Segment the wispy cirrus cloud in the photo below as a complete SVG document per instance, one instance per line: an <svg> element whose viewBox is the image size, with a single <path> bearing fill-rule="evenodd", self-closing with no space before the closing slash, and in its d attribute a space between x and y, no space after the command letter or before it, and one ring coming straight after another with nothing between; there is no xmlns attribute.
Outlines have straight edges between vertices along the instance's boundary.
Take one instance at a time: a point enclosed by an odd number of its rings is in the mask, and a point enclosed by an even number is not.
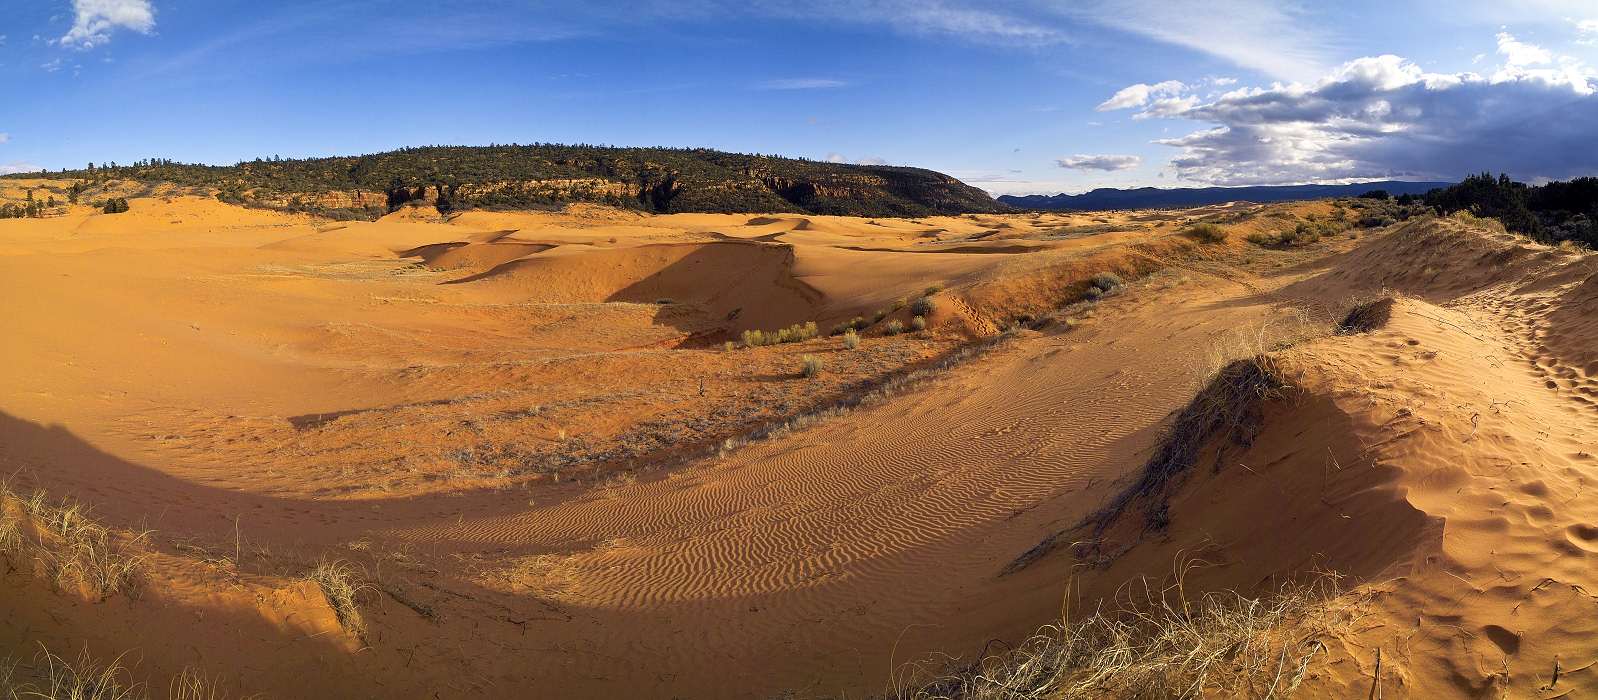
<svg viewBox="0 0 1598 700"><path fill-rule="evenodd" d="M128 30L147 35L155 28L155 10L150 0L73 0L74 21L69 31L55 42L62 46L87 50L108 43L116 30Z"/></svg>
<svg viewBox="0 0 1598 700"><path fill-rule="evenodd" d="M1335 39L1320 28L1324 23L1313 21L1297 3L1274 0L1083 0L1065 5L1059 12L1077 21L1088 22L1221 58L1237 65L1282 80L1309 80L1321 74L1333 61Z"/></svg>
<svg viewBox="0 0 1598 700"><path fill-rule="evenodd" d="M1133 155L1124 155L1102 154L1095 155L1083 154L1072 155L1055 160L1058 167L1070 170L1089 170L1110 172L1133 169L1141 165L1143 158Z"/></svg>
<svg viewBox="0 0 1598 700"><path fill-rule="evenodd" d="M829 78L808 77L810 78L793 78L766 80L756 84L754 89L765 90L807 90L840 88L850 85L847 81Z"/></svg>

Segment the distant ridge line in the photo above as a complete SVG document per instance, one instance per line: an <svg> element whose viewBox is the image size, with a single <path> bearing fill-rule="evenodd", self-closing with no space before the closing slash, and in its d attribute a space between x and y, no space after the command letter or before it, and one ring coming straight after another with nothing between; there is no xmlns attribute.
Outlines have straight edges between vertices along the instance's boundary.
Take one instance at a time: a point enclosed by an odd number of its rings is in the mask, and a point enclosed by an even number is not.
<svg viewBox="0 0 1598 700"><path fill-rule="evenodd" d="M1263 203L1322 198L1354 196L1373 190L1384 190L1395 196L1407 194L1421 195L1433 189L1451 186L1451 182L1420 182L1387 180L1343 185L1301 185L1188 188L1156 188L1150 187L1126 189L1100 188L1079 195L1061 194L1054 195L998 196L997 201L1019 209L1099 211L1103 210L1198 206L1236 201Z"/></svg>

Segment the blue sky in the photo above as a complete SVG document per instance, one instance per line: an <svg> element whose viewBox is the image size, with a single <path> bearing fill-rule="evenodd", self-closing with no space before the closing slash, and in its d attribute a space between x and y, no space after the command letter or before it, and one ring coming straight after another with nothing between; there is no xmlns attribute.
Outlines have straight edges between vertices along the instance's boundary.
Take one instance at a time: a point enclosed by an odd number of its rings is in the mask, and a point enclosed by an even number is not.
<svg viewBox="0 0 1598 700"><path fill-rule="evenodd" d="M557 2L474 0L440 3L193 0L5 0L0 9L0 84L0 172L152 157L219 164L263 156L341 155L430 143L557 142L685 146L920 166L941 170L996 193L1080 191L1099 186L1238 184L1453 177L1491 167L1531 180L1598 172L1598 4L1588 0L1521 0L1310 3L1257 0L1013 0L981 3L956 0Z"/></svg>

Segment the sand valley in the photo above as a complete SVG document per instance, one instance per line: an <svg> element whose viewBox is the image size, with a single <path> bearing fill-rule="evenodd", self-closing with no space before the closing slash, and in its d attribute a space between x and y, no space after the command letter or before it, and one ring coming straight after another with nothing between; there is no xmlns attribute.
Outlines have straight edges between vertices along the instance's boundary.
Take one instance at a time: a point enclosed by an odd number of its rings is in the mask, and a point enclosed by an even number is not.
<svg viewBox="0 0 1598 700"><path fill-rule="evenodd" d="M1307 221L1343 220L1347 202L1220 205L1181 210L866 218L801 214L650 214L583 203L548 212L439 211L411 205L369 222L243 207L174 187L134 193L126 214L73 205L48 218L0 220L0 478L5 478L1 639L6 648L125 658L151 688L199 668L234 693L278 697L593 697L683 698L937 696L932 680L1004 655L1046 624L1145 596L1269 595L1293 581L1337 582L1267 639L1277 686L1256 686L1237 660L1218 665L1205 695L1265 697L1287 685L1307 697L1581 697L1597 691L1598 508L1586 492L1598 475L1598 260L1589 251L1531 243L1481 221L1430 216L1349 228L1295 245L1248 242ZM76 517L106 529L74 551ZM57 182L4 180L0 197ZM1218 241L1195 234L1194 222L1226 229ZM788 343L748 343L788 329Z"/></svg>

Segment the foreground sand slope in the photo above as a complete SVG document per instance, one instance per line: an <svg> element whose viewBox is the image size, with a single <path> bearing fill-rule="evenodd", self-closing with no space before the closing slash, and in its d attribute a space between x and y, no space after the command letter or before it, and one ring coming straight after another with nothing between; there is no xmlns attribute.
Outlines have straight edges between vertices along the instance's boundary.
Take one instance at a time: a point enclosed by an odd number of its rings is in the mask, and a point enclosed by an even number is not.
<svg viewBox="0 0 1598 700"><path fill-rule="evenodd" d="M1302 252L1254 251L1237 240L1205 248L1172 233L1183 214L1119 214L1103 223L1028 216L887 221L814 217L652 217L581 208L557 214L470 214L445 222L416 210L364 225L286 218L197 231L87 229L88 213L11 231L1 271L20 341L4 344L0 465L54 491L84 499L114 527L158 529L149 598L79 601L14 570L3 580L21 604L0 628L6 642L116 654L135 647L154 676L195 664L228 673L240 688L283 695L507 697L535 688L562 697L749 697L788 691L819 695L874 693L902 662L940 651L971 657L991 638L1016 639L1056 613L1074 559L1059 554L1004 575L1019 554L1095 511L1139 468L1167 418L1187 402L1223 346L1287 326L1411 266L1374 264L1406 250L1343 239ZM1335 481L1352 492L1348 511L1324 512L1290 539L1249 541L1214 585L1252 586L1322 561L1364 577L1425 568L1448 518L1389 466L1373 481ZM1151 275L1067 322L1011 333L974 360L845 414L719 454L680 446L849 398L1014 320L1077 298L1095 271ZM738 331L737 319L844 321L936 284L936 334L888 337L873 327L855 352L829 340L730 352L693 343L696 334ZM1263 432L1257 450L1319 445L1353 465L1364 421L1335 393L1304 412L1290 438ZM1260 520L1219 493L1172 502L1172 547ZM366 567L359 631L297 576L332 558ZM1132 548L1108 565L1101 584L1171 567L1172 551ZM135 201L173 218L234 212L209 200ZM829 370L814 383L793 372L802 353L826 356ZM1346 360L1350 372L1390 359L1386 351ZM1394 379L1392 402L1420 390ZM1548 329L1549 347L1582 345Z"/></svg>
<svg viewBox="0 0 1598 700"><path fill-rule="evenodd" d="M1312 697L1578 697L1598 690L1598 604L1589 591L1598 590L1591 558L1598 549L1598 506L1583 495L1598 477L1598 372L1592 361L1598 258L1527 243L1505 234L1445 220L1415 224L1349 254L1328 273L1283 291L1306 295L1403 294L1379 308L1374 323L1272 355L1269 368L1285 386L1243 414L1243 422L1210 440L1189 475L1132 502L1104 526L1072 530L1071 554L1043 567L1074 566L1085 600L1115 596L1124 581L1152 575L1156 591L1179 580L1188 593L1227 588L1257 594L1315 570L1337 571L1363 583L1333 605L1358 620L1336 637L1324 639L1325 664L1312 666L1304 690Z"/></svg>

